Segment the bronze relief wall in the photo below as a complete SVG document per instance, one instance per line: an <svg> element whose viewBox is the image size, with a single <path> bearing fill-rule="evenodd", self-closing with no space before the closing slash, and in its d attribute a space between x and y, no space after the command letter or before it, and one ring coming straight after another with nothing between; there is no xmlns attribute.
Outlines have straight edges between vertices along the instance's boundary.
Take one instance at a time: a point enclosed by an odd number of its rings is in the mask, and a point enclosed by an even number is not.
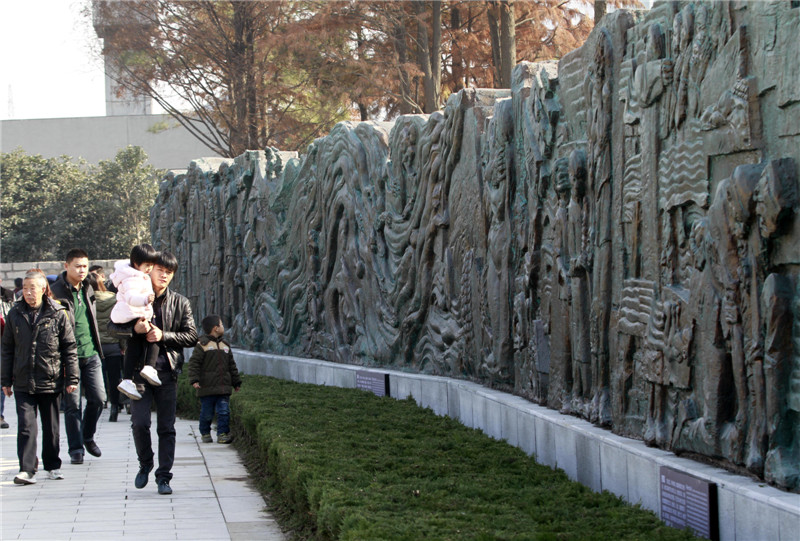
<svg viewBox="0 0 800 541"><path fill-rule="evenodd" d="M468 89L451 96L442 112L402 117L392 123L341 123L300 156L272 149L251 151L229 161L197 160L185 174L167 177L152 213L153 239L158 248L173 250L183 263L175 285L189 296L199 317L219 312L239 347L348 363L399 368L480 381L665 449L702 455L787 489L800 487L800 221L797 216L800 136L800 7L791 2L664 2L645 13L618 11L606 16L584 46L557 62L517 65L511 90Z"/></svg>

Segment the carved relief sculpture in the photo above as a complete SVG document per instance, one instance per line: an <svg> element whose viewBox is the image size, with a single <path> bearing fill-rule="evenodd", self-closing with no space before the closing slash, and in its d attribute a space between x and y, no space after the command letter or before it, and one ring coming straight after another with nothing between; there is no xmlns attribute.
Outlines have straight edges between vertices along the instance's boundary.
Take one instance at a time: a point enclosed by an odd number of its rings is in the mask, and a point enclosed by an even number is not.
<svg viewBox="0 0 800 541"><path fill-rule="evenodd" d="M442 111L383 122L342 122L300 155L271 148L250 150L232 160L197 159L181 174L170 173L161 184L150 218L153 243L187 261L173 283L189 297L197 313L221 313L237 347L353 364L390 367L476 380L667 450L690 453L788 490L800 490L800 188L800 94L797 90L799 7L796 2L719 2L682 0L655 3L651 11L607 13L585 44L556 62L522 63L515 69L512 89L465 89L450 96Z"/></svg>

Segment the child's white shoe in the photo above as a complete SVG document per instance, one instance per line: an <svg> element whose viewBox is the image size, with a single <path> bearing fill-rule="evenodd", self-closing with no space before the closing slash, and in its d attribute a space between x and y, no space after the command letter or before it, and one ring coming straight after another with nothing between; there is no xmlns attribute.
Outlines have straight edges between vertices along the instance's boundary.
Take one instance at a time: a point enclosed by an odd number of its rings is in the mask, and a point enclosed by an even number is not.
<svg viewBox="0 0 800 541"><path fill-rule="evenodd" d="M152 385L155 386L160 386L161 382L158 376L157 372L155 368L147 365L140 371L140 375Z"/></svg>
<svg viewBox="0 0 800 541"><path fill-rule="evenodd" d="M136 388L136 386L133 381L129 379L126 379L121 381L117 388L120 392L124 394L133 400L138 400L142 398L141 395Z"/></svg>

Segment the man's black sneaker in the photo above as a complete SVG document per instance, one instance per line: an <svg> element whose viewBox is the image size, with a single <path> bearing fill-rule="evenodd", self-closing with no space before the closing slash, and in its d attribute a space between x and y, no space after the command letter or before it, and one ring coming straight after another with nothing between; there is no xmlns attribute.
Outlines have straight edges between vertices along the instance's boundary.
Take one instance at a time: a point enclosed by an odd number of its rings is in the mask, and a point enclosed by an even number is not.
<svg viewBox="0 0 800 541"><path fill-rule="evenodd" d="M172 494L172 490L169 484L169 481L165 479L158 480L158 493L162 495L167 495Z"/></svg>
<svg viewBox="0 0 800 541"><path fill-rule="evenodd" d="M135 487L138 489L142 489L147 485L150 471L154 468L152 464L148 466L141 466L135 478Z"/></svg>
<svg viewBox="0 0 800 541"><path fill-rule="evenodd" d="M82 464L84 463L84 459L83 454L81 451L71 451L70 454L71 464Z"/></svg>
<svg viewBox="0 0 800 541"><path fill-rule="evenodd" d="M87 452L92 455L96 457L100 457L102 453L100 449L96 443L92 440L84 442L84 446Z"/></svg>

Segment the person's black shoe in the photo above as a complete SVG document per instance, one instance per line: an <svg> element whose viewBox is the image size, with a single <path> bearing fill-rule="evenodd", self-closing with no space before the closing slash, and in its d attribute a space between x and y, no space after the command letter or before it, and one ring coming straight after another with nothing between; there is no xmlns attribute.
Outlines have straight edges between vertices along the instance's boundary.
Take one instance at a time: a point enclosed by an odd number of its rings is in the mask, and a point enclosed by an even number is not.
<svg viewBox="0 0 800 541"><path fill-rule="evenodd" d="M89 440L84 442L84 446L88 453L96 457L100 457L102 454L101 450L93 440Z"/></svg>
<svg viewBox="0 0 800 541"><path fill-rule="evenodd" d="M148 482L149 473L153 468L152 464L148 466L141 466L135 478L135 486L137 489L141 489L145 487Z"/></svg>
<svg viewBox="0 0 800 541"><path fill-rule="evenodd" d="M84 457L82 452L80 451L71 451L70 454L71 464L83 464L84 462Z"/></svg>
<svg viewBox="0 0 800 541"><path fill-rule="evenodd" d="M162 479L158 481L158 493L162 495L167 495L172 494L172 490L167 479Z"/></svg>
<svg viewBox="0 0 800 541"><path fill-rule="evenodd" d="M109 422L117 422L118 420L119 407L116 405L112 405L110 411Z"/></svg>

